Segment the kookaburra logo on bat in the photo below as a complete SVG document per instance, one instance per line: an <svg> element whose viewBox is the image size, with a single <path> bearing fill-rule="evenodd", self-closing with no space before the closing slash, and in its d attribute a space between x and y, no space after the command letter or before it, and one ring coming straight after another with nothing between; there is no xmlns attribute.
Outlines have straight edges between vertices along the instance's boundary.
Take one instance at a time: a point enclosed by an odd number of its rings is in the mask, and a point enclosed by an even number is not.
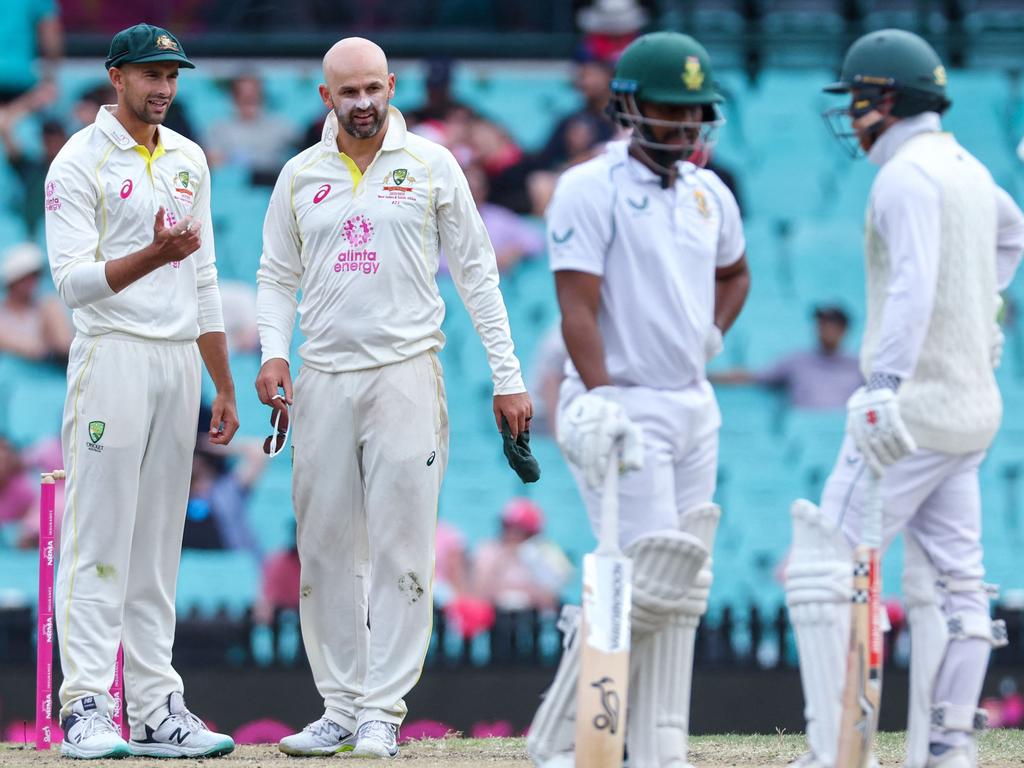
<svg viewBox="0 0 1024 768"><path fill-rule="evenodd" d="M608 730L610 734L615 734L618 730L620 711L620 703L619 694L615 686L615 681L606 676L595 682L591 683L591 687L599 689L602 712L596 715L593 720L593 726L599 730Z"/></svg>

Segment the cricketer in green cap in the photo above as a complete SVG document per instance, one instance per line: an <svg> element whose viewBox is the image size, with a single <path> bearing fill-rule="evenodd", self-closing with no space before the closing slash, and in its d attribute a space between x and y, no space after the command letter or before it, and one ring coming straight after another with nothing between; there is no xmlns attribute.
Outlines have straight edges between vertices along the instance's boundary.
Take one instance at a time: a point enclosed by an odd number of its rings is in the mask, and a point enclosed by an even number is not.
<svg viewBox="0 0 1024 768"><path fill-rule="evenodd" d="M684 159L701 166L705 163L716 139L718 129L725 121L717 105L723 100L716 88L707 51L693 37L675 32L656 32L641 36L627 47L619 59L611 85L612 96L608 109L610 115L622 125L633 128L631 153L661 176L666 187L672 183L677 172L676 163Z"/></svg>
<svg viewBox="0 0 1024 768"><path fill-rule="evenodd" d="M177 92L177 80L180 67L194 68L176 37L167 30L147 24L138 24L116 34L112 40L106 64L110 81L118 95L116 117L138 143L153 152L157 145L156 126L163 124Z"/></svg>
<svg viewBox="0 0 1024 768"><path fill-rule="evenodd" d="M141 23L118 32L112 39L105 65L108 70L113 67L121 67L126 64L166 61L176 62L180 67L195 68L194 64L188 59L178 39L166 29L143 23Z"/></svg>

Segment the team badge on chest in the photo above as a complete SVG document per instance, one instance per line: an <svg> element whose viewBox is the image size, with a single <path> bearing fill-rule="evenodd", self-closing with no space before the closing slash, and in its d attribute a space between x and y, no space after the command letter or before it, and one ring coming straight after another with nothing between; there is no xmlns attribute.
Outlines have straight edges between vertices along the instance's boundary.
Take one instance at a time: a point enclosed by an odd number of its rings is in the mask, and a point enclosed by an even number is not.
<svg viewBox="0 0 1024 768"><path fill-rule="evenodd" d="M173 195L174 199L191 206L194 198L195 179L191 177L190 172L186 170L182 170L177 173L174 178L173 183L174 190Z"/></svg>
<svg viewBox="0 0 1024 768"><path fill-rule="evenodd" d="M377 195L380 200L390 200L397 204L403 201L416 199L415 185L416 178L410 175L407 168L396 168L385 175L381 192Z"/></svg>

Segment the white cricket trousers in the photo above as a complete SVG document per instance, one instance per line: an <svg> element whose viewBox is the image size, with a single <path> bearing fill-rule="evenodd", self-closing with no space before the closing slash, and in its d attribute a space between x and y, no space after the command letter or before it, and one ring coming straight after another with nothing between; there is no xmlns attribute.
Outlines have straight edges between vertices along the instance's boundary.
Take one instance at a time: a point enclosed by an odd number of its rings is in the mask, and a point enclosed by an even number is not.
<svg viewBox="0 0 1024 768"><path fill-rule="evenodd" d="M171 665L175 620L175 591L197 426L201 381L199 350L195 342L161 342L120 334L95 337L77 335L70 350L62 443L67 479L55 608L63 678L60 695L62 719L75 701L84 696L109 697L118 644L123 643L127 713L133 734L142 736L144 723L161 719L169 693L183 691L182 681Z"/></svg>
<svg viewBox="0 0 1024 768"><path fill-rule="evenodd" d="M716 488L720 413L711 385L705 380L681 390L657 390L644 387L617 387L618 401L632 422L642 428L644 441L644 468L626 473L619 478L620 517L619 522L620 547L624 549L641 536L662 531L679 529L679 515L692 507L712 500ZM600 491L590 488L577 468L568 464L580 490L595 536L599 535L601 511ZM558 409L561 414L586 389L579 379L567 378L561 385Z"/></svg>
<svg viewBox="0 0 1024 768"><path fill-rule="evenodd" d="M304 366L294 388L293 461L293 497L297 523L297 542L301 565L300 616L304 645L328 717L351 731L371 719L400 724L407 711L403 698L419 679L432 630L432 583L438 496L447 460L448 444L447 406L441 367L434 353L426 353L399 363L354 372L325 373Z"/></svg>

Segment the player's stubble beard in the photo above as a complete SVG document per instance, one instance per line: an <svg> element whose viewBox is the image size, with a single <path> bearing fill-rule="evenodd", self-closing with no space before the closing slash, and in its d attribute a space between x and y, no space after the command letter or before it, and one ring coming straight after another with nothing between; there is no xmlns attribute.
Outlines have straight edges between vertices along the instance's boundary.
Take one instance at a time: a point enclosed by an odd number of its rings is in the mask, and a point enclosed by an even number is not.
<svg viewBox="0 0 1024 768"><path fill-rule="evenodd" d="M125 101L134 116L140 121L149 125L162 125L168 114L174 99L174 94L147 93L139 95L132 93L129 86ZM157 99L166 100L167 104L162 113L157 113L153 111L149 103L151 99Z"/></svg>
<svg viewBox="0 0 1024 768"><path fill-rule="evenodd" d="M389 99L385 99L380 103L370 99L369 106L352 106L346 113L343 107L335 106L335 113L340 126L351 136L358 139L367 139L376 136L382 128L388 115ZM355 117L357 113L361 115L369 113L374 117L373 121L365 125L360 125L356 123Z"/></svg>

